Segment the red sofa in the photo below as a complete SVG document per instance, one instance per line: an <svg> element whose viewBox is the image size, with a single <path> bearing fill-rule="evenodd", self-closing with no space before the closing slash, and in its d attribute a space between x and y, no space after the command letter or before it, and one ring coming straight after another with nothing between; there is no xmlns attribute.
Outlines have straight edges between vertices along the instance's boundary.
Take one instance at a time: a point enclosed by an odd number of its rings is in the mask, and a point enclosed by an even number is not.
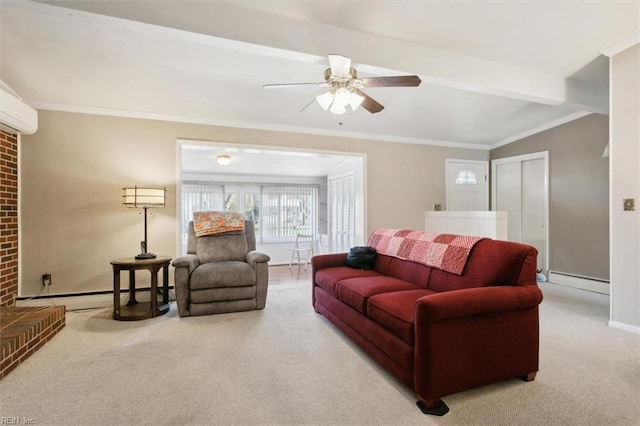
<svg viewBox="0 0 640 426"><path fill-rule="evenodd" d="M533 380L538 369L539 339L538 305L542 302L542 294L536 283L536 248L523 244L482 238L470 250L461 276L425 264L379 253L373 270L361 270L346 266L347 253L318 255L312 257L312 301L315 311L325 317L401 382L416 392L420 409L427 414L443 415L449 410L441 397L508 379L519 377L527 381Z"/></svg>

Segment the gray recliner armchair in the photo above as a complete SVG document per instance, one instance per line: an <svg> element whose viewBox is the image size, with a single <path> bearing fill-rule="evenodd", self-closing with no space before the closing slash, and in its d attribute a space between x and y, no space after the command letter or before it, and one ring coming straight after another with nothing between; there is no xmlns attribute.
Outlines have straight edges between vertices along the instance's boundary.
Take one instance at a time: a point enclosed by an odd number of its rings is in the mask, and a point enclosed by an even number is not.
<svg viewBox="0 0 640 426"><path fill-rule="evenodd" d="M261 309L265 307L268 283L268 255L256 251L254 225L253 221L245 221L245 232L238 232L196 237L192 221L189 225L187 255L176 258L172 263L175 268L175 289L178 312L181 317L214 314Z"/></svg>

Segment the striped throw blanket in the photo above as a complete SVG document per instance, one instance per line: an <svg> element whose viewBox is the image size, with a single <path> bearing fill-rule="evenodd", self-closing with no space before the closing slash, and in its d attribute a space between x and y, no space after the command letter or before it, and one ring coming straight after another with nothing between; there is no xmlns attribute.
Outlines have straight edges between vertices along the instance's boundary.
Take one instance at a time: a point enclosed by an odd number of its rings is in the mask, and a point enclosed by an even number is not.
<svg viewBox="0 0 640 426"><path fill-rule="evenodd" d="M417 231L397 229L379 228L372 233L368 240L368 245L376 248L378 253L420 263L452 273L461 275L463 271L470 252L474 245L485 237L466 236L449 234L439 234L422 231Z"/></svg>
<svg viewBox="0 0 640 426"><path fill-rule="evenodd" d="M238 232L244 230L244 215L240 213L220 211L207 211L205 212L194 212L194 231L196 236L198 237L230 232Z"/></svg>

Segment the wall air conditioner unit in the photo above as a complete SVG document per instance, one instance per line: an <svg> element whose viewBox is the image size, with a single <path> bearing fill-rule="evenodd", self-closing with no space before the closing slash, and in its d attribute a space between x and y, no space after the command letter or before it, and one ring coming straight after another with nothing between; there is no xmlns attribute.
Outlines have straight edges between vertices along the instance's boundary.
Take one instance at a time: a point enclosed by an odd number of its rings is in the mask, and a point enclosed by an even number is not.
<svg viewBox="0 0 640 426"><path fill-rule="evenodd" d="M17 132L24 134L33 134L37 130L38 122L38 116L36 110L14 95L5 90L4 88L0 87L0 127L12 133Z"/></svg>

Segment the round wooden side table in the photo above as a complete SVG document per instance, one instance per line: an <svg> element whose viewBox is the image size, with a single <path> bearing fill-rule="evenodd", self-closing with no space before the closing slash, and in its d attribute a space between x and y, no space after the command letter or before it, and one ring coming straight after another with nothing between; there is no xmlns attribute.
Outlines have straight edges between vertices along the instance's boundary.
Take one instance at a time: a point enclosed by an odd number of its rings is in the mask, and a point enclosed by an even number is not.
<svg viewBox="0 0 640 426"><path fill-rule="evenodd" d="M145 259L139 260L132 257L117 259L110 262L113 268L114 280L114 294L113 319L118 320L141 320L154 317L165 314L169 311L168 288L169 265L172 258L165 256L158 256L152 259ZM150 301L146 302L140 302L136 300L135 275L135 270L148 270L151 274ZM126 305L121 306L120 299L120 279L121 271L129 271L129 300ZM162 268L163 272L162 304L158 304L158 273Z"/></svg>

